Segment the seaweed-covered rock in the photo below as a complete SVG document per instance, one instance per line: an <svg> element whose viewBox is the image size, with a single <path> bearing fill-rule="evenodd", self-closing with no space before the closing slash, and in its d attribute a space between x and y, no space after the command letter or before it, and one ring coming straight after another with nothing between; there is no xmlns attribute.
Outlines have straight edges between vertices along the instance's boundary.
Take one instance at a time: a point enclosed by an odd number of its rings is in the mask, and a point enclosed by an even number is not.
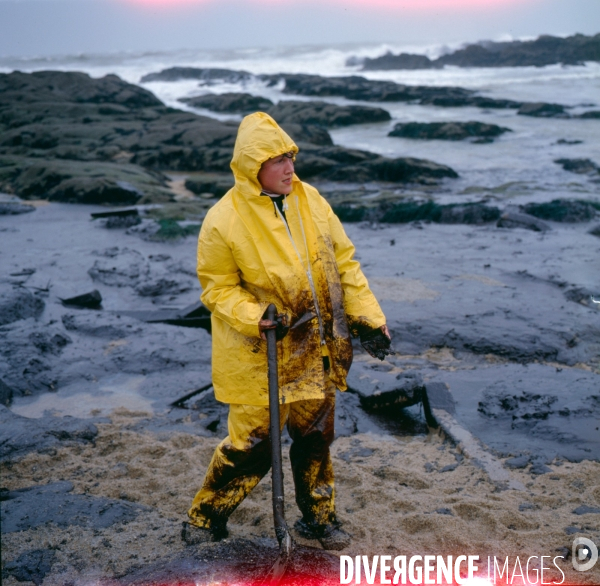
<svg viewBox="0 0 600 586"><path fill-rule="evenodd" d="M568 117L563 106L559 104L540 102L533 102L531 103L524 103L518 110L516 114L537 117Z"/></svg>
<svg viewBox="0 0 600 586"><path fill-rule="evenodd" d="M600 110L594 110L590 111L587 111L576 117L586 119L600 119Z"/></svg>
<svg viewBox="0 0 600 586"><path fill-rule="evenodd" d="M498 208L477 202L462 204L452 204L442 205L431 202L405 201L392 204L384 203L375 206L366 204L351 204L343 203L333 206L334 211L343 222L353 222L368 221L399 224L423 221L444 224L468 224L479 225L496 221L501 216Z"/></svg>
<svg viewBox="0 0 600 586"><path fill-rule="evenodd" d="M578 158L574 159L563 158L553 161L557 164L560 164L564 170L580 174L592 174L590 175L600 174L600 166L589 159Z"/></svg>
<svg viewBox="0 0 600 586"><path fill-rule="evenodd" d="M222 94L208 94L187 98L181 98L179 101L195 108L202 108L223 113L240 113L245 114L257 111L266 111L273 106L273 102L267 98L244 93L226 93Z"/></svg>
<svg viewBox="0 0 600 586"><path fill-rule="evenodd" d="M355 124L390 121L391 117L388 111L381 108L355 105L341 106L321 101L299 101L287 100L282 101L270 108L268 112L278 123L283 124L291 122L303 124L316 124L326 127L337 127Z"/></svg>
<svg viewBox="0 0 600 586"><path fill-rule="evenodd" d="M584 222L589 221L595 218L597 213L597 209L592 203L578 200L573 200L557 199L550 202L540 203L531 203L521 206L524 212L541 219L559 222Z"/></svg>
<svg viewBox="0 0 600 586"><path fill-rule="evenodd" d="M166 107L149 92L113 76L97 79L75 72L46 72L42 74L0 73L0 129L0 189L27 198L48 198L56 201L120 205L139 203L164 203L172 200L175 195L163 170L190 172L228 173L238 125ZM456 177L456 173L445 166L417 159L389 159L365 152L357 158L354 150L335 147L325 126L388 119L388 113L381 109L323 104L309 107L302 103L293 114L287 105L282 126L302 148L298 164L308 172L303 177L318 177L335 181L361 181L428 182L444 177ZM433 100L437 99L462 100L474 94L460 88L414 88L386 82L374 82L360 78L321 78L317 76L286 76L290 91L323 92L328 95L369 94L372 99ZM193 73L206 81L223 73L202 71ZM266 77L275 83L281 76Z"/></svg>
<svg viewBox="0 0 600 586"><path fill-rule="evenodd" d="M162 106L162 102L150 92L138 86L125 82L115 75L107 75L98 79L93 79L87 74L80 72L38 71L31 73L16 72L0 76L0 94L4 103L14 100L29 102L52 102L67 101L75 103L110 104L115 104L129 108L141 108L157 106Z"/></svg>
<svg viewBox="0 0 600 586"><path fill-rule="evenodd" d="M394 128L387 136L417 139L464 140L470 138L479 139L490 139L485 142L490 142L495 138L506 132L510 132L510 129L493 124L489 124L473 121L467 122L445 122L423 123L413 122L396 124ZM477 140L474 142L484 142L481 140Z"/></svg>
<svg viewBox="0 0 600 586"><path fill-rule="evenodd" d="M178 81L184 79L196 79L207 85L217 82L239 83L251 79L252 75L246 71L240 70L232 70L221 68L205 68L183 67L172 67L160 71L151 73L146 75L141 78L141 83L157 81Z"/></svg>
<svg viewBox="0 0 600 586"><path fill-rule="evenodd" d="M478 203L440 205L433 202L422 203L418 202L401 202L393 205L385 211L381 218L381 222L396 223L406 223L416 221L428 221L446 224L482 224L492 222L498 219L500 212L497 208Z"/></svg>
<svg viewBox="0 0 600 586"><path fill-rule="evenodd" d="M543 35L532 41L493 42L487 41L467 46L432 60L423 55L405 54L394 55L389 52L382 56L363 60L363 70L420 69L438 68L448 65L463 67L513 67L534 66L539 67L557 63L574 65L589 61L600 61L600 34L589 36L577 34L566 38Z"/></svg>
<svg viewBox="0 0 600 586"><path fill-rule="evenodd" d="M204 174L201 176L196 176L190 177L185 180L185 187L193 193L199 195L208 193L218 198L222 197L227 191L233 187L234 181L233 177L229 174Z"/></svg>

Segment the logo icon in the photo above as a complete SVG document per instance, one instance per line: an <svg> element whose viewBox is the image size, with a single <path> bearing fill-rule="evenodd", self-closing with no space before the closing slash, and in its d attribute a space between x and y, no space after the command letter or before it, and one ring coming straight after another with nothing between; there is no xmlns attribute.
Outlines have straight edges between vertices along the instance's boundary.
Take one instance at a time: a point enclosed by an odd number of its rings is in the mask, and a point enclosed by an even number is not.
<svg viewBox="0 0 600 586"><path fill-rule="evenodd" d="M572 563L575 570L582 572L587 571L594 567L598 559L598 549L594 542L589 539L582 537L578 537L573 541L572 550Z"/></svg>

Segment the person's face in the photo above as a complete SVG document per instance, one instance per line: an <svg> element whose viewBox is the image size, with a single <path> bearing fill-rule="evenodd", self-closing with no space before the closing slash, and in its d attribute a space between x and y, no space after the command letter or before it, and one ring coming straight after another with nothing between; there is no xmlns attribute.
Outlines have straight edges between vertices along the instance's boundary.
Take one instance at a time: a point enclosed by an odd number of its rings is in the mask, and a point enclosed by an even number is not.
<svg viewBox="0 0 600 586"><path fill-rule="evenodd" d="M292 189L292 179L294 171L294 153L291 151L268 160L263 163L257 177L263 189L278 194L289 194Z"/></svg>

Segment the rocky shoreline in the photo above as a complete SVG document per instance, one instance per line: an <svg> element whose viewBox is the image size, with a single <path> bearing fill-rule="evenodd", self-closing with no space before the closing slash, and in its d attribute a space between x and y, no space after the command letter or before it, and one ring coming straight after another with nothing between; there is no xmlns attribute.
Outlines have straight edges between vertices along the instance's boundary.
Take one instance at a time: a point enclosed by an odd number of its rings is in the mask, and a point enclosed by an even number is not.
<svg viewBox="0 0 600 586"><path fill-rule="evenodd" d="M380 70L423 69L442 68L446 66L467 67L525 67L530 66L541 67L554 64L573 65L580 65L587 61L600 61L600 34L589 36L579 34L564 38L543 35L532 41L493 42L489 41L466 45L465 47L441 56L436 59L430 59L426 56L406 53L395 55L389 52L381 57L363 59L362 70L367 71ZM361 61L350 57L350 63L354 65Z"/></svg>

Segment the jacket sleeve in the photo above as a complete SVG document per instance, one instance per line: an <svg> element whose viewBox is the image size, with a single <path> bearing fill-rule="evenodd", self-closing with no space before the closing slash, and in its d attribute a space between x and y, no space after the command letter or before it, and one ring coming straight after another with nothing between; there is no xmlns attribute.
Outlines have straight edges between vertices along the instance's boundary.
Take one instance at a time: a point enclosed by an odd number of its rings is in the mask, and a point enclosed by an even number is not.
<svg viewBox="0 0 600 586"><path fill-rule="evenodd" d="M203 291L201 296L201 300L214 316L224 321L243 335L251 337L259 337L258 323L262 317L269 303L259 302L256 297L241 286L240 272L233 255L232 251L219 230L207 216L200 232L198 244L197 261L197 274Z"/></svg>
<svg viewBox="0 0 600 586"><path fill-rule="evenodd" d="M351 330L356 330L356 327L361 325L376 328L386 324L386 319L374 295L370 289L367 280L360 267L360 263L354 259L355 248L346 234L340 221L327 202L328 212L328 222L331 235L344 297L344 306Z"/></svg>

